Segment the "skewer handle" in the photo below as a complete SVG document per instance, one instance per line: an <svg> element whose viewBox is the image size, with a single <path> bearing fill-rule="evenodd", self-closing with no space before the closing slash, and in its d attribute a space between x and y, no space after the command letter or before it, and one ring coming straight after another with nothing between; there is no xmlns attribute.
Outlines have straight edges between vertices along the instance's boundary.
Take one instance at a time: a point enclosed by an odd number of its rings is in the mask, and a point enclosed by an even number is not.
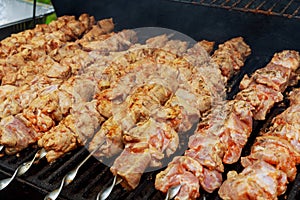
<svg viewBox="0 0 300 200"><path fill-rule="evenodd" d="M15 177L20 176L27 172L35 161L38 160L39 160L45 156L46 155L46 151L43 149L42 149L37 152L32 160L24 163L19 166L14 172L12 177L1 180L0 181L0 190L4 189L6 187L13 181Z"/></svg>
<svg viewBox="0 0 300 200"><path fill-rule="evenodd" d="M113 182L111 186L108 188L103 191L105 192L100 193L102 192L99 192L96 198L96 200L104 200L108 198L111 193L113 189L116 184L117 176L114 176Z"/></svg>
<svg viewBox="0 0 300 200"><path fill-rule="evenodd" d="M94 153L105 143L103 141L101 144L97 146L98 147L94 149L81 163L78 164L76 168L68 172L63 178L61 182L60 187L54 190L47 195L46 196L44 199L45 200L55 200L59 195L64 186L66 186L70 184L75 178L77 174L78 171L81 167L93 154Z"/></svg>

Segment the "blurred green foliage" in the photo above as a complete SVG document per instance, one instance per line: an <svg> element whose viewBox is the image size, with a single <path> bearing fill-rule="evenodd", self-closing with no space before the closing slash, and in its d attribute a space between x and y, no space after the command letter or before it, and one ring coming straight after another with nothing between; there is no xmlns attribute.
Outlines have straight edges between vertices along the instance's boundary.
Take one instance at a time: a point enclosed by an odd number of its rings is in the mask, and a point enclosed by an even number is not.
<svg viewBox="0 0 300 200"><path fill-rule="evenodd" d="M39 2L47 4L51 4L51 0L37 0L37 2Z"/></svg>
<svg viewBox="0 0 300 200"><path fill-rule="evenodd" d="M52 14L47 16L46 19L45 23L48 24L52 21L57 19L57 17L55 13ZM48 4L51 4L51 0L37 0L37 2Z"/></svg>
<svg viewBox="0 0 300 200"><path fill-rule="evenodd" d="M55 13L52 14L47 16L46 19L45 23L48 24L52 21L57 19L57 17Z"/></svg>

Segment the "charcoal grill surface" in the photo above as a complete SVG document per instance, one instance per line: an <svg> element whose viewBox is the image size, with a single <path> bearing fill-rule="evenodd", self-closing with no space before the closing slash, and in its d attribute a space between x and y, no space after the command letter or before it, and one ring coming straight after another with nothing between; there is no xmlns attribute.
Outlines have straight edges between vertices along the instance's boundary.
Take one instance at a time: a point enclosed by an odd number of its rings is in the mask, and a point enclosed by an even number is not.
<svg viewBox="0 0 300 200"><path fill-rule="evenodd" d="M270 60L274 53L287 49L292 49L300 51L300 37L296 34L300 32L300 20L296 12L293 16L281 15L267 15L256 12L241 10L232 7L232 1L210 1L212 5L207 5L202 1L148 0L141 1L135 0L125 1L117 0L113 1L107 0L98 1L90 0L66 0L62 1L52 0L58 16L67 14L79 16L83 12L93 15L98 19L113 17L117 30L150 26L162 27L176 30L186 34L197 40L206 39L221 43L233 37L242 36L251 47L252 53L241 72L230 81L231 89L228 93L229 100L237 93L239 83L244 74L250 74L257 69L266 65ZM0 199L43 199L46 193L58 187L63 176L88 155L88 151L83 148L79 148L59 159L50 165L44 160L37 164L27 173L17 179L0 193ZM94 199L98 192L111 183L112 175L107 167L92 158L80 169L77 177L74 182L64 188L59 198L65 200ZM155 190L154 185L155 176L159 171L145 173L139 186L134 190L130 192L125 191L120 185L116 187L109 199L145 199L158 200L164 197L161 193ZM37 149L29 148L20 153L20 157L12 156L5 156L0 159L0 179L10 176L19 164L32 158ZM296 180L290 184L287 193L279 198L291 200L300 199L300 174L298 165L298 172ZM242 154L247 155L258 132L269 120L259 122L255 122L252 134ZM288 2L286 11L292 7L297 9L300 1L274 1L278 5L282 2ZM242 167L238 164L225 166L224 178L229 170L241 171ZM202 198L220 200L216 192L211 194L201 191ZM276 106L269 115L269 118L282 111L286 107ZM242 1L234 1L239 3L234 6L242 6Z"/></svg>

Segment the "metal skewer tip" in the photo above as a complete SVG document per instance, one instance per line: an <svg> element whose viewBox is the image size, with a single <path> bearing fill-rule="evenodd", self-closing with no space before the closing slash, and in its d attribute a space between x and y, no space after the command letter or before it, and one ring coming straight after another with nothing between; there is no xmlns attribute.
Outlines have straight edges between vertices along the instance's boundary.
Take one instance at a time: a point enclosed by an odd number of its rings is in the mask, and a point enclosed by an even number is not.
<svg viewBox="0 0 300 200"><path fill-rule="evenodd" d="M169 189L166 196L165 200L169 200L172 199L177 195L181 188L181 185L176 185L178 186L173 186L170 188Z"/></svg>

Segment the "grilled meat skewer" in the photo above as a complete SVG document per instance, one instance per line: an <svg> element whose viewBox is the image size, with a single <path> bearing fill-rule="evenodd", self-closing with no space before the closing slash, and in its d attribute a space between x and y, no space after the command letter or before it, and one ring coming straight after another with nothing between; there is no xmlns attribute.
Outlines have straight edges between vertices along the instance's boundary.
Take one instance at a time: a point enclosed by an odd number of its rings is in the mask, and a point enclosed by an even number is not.
<svg viewBox="0 0 300 200"><path fill-rule="evenodd" d="M241 162L244 168L242 172L238 174L237 172L233 171L228 172L227 178L220 188L219 193L220 197L224 199L258 199L262 198L269 199L277 199L277 197L285 193L288 182L291 182L295 179L297 171L296 165L300 164L299 137L300 133L298 128L299 124L299 117L297 117L300 113L299 105L300 89L296 89L290 93L291 105L285 111L278 115L272 120L271 125L267 131L262 131L252 147L250 155L242 158Z"/></svg>

